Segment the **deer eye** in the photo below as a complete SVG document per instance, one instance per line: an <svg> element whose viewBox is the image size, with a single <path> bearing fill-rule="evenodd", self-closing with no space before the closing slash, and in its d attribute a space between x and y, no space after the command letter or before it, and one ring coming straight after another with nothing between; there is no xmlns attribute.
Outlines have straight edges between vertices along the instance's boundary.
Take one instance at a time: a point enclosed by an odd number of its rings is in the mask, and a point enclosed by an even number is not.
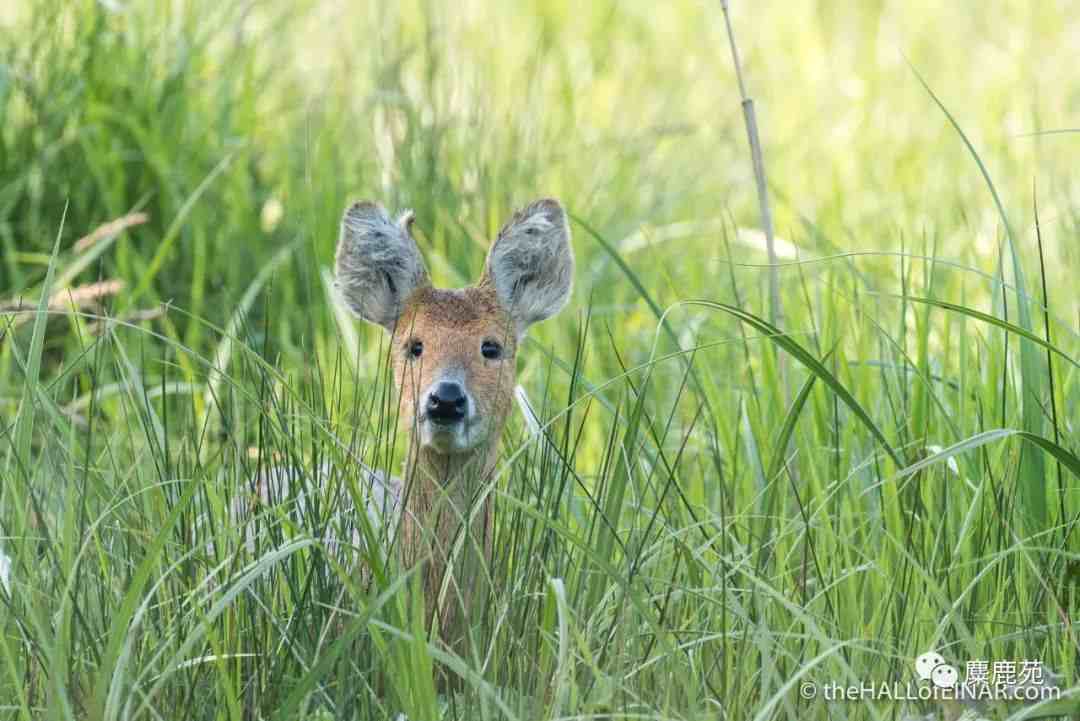
<svg viewBox="0 0 1080 721"><path fill-rule="evenodd" d="M408 345L407 350L408 355L412 358L419 358L423 352L423 342L414 338Z"/></svg>
<svg viewBox="0 0 1080 721"><path fill-rule="evenodd" d="M503 347L497 342L490 340L484 340L481 345L481 354L486 359L497 360L503 357Z"/></svg>

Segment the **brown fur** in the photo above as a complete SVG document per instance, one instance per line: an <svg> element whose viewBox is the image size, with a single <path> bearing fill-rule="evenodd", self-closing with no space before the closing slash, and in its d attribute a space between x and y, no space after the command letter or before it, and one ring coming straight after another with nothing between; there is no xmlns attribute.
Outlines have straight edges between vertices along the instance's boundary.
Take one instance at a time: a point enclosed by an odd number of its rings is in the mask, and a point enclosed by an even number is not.
<svg viewBox="0 0 1080 721"><path fill-rule="evenodd" d="M462 651L464 626L456 622L459 609L469 609L486 584L478 554L491 558L492 519L490 495L485 495L471 525L455 572L447 576L448 561L473 505L497 463L498 440L511 407L516 377L516 341L510 316L500 307L492 287L479 286L456 291L428 287L418 289L409 299L393 336L394 372L400 395L400 423L411 429L415 424L416 396L448 367L461 368L465 387L471 389L477 412L487 425L487 440L465 453L442 453L415 443L409 450L405 486L405 512L402 519L401 538L404 565L408 568L425 559L431 559L423 575L428 613L437 614L443 639L452 647ZM500 360L487 360L480 354L481 343L488 338L501 344L505 352ZM408 348L415 339L425 344L420 359L409 359ZM447 578L455 583L440 604L439 597L443 582Z"/></svg>
<svg viewBox="0 0 1080 721"><path fill-rule="evenodd" d="M360 317L391 330L394 374L400 395L400 420L410 431L410 447L403 481L400 547L405 567L427 564L423 571L426 607L437 619L436 626L443 641L459 653L468 650L468 621L477 601L486 598L493 529L489 482L498 458L498 441L511 408L516 379L515 362L518 342L530 325L553 315L564 306L570 294L574 265L566 214L556 200L544 199L517 212L499 234L488 256L483 275L475 287L448 290L433 288L410 230L412 215L407 211L394 222L382 207L370 202L355 203L345 212L337 253L336 284L345 303ZM450 378L459 383L471 401L471 412L451 441L424 439L417 413L433 383ZM484 358L480 347L485 340L500 343L503 355L497 359ZM416 340L423 344L423 353L415 358L409 351Z"/></svg>
<svg viewBox="0 0 1080 721"><path fill-rule="evenodd" d="M417 401L416 394L428 387L435 378L449 367L460 369L464 373L463 384L470 390L477 405L478 415L492 420L491 429L500 430L510 406L515 380L516 340L510 315L499 305L493 288L480 286L459 290L443 290L428 286L417 290L408 300L393 336L395 378L401 395L401 419L412 428ZM494 340L503 346L503 358L489 361L480 354L483 340ZM414 339L423 342L423 356L411 361L407 348Z"/></svg>

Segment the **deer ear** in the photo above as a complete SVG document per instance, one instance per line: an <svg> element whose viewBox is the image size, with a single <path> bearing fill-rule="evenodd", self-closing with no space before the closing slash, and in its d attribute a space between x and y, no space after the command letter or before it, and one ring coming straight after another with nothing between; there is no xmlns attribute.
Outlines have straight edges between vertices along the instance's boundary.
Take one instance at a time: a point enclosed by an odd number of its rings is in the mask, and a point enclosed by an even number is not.
<svg viewBox="0 0 1080 721"><path fill-rule="evenodd" d="M557 313L566 304L571 292L574 267L567 216L559 202L552 199L543 199L535 202L518 211L499 233L489 252L486 264L484 280L494 286L500 302L514 320L518 337L523 337L528 327Z"/></svg>
<svg viewBox="0 0 1080 721"><path fill-rule="evenodd" d="M405 211L394 222L382 207L370 202L356 202L346 210L341 223L341 232L336 254L335 285L348 308L362 319L382 326L392 331L409 296L419 287L429 285L427 270L410 229L414 217L412 211Z"/></svg>

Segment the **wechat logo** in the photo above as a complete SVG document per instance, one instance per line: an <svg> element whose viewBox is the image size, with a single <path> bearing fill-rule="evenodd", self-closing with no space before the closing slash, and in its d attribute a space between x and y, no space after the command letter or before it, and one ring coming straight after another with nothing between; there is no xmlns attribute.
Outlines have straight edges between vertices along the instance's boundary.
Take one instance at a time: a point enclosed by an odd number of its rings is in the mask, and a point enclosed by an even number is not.
<svg viewBox="0 0 1080 721"><path fill-rule="evenodd" d="M935 687L944 689L955 687L959 678L959 674L956 668L945 663L944 659L940 654L931 651L923 654L916 659L915 664L916 673L920 679L932 682Z"/></svg>

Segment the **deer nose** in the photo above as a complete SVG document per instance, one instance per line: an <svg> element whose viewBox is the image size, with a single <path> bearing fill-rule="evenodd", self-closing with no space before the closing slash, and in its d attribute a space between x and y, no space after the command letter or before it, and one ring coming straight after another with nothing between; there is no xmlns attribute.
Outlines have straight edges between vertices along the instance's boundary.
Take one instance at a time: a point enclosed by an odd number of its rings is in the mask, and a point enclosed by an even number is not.
<svg viewBox="0 0 1080 721"><path fill-rule="evenodd" d="M467 398L461 385L456 382L444 382L437 384L430 393L427 400L427 414L430 419L439 424L448 424L458 422L465 418L467 405Z"/></svg>

